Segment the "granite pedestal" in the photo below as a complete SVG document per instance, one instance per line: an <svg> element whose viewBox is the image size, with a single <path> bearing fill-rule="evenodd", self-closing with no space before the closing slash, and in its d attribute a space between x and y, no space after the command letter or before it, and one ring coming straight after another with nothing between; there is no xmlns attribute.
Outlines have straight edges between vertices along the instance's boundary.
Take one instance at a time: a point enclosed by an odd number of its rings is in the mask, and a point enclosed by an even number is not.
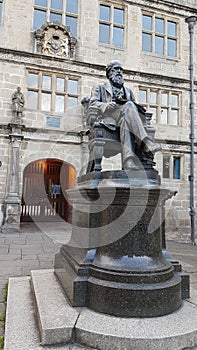
<svg viewBox="0 0 197 350"><path fill-rule="evenodd" d="M162 224L163 206L166 200L175 193L161 187L156 172L149 178L144 171L132 172L119 171L107 173L103 172L97 184L95 182L94 173L85 183L84 178L79 179L79 187L68 191L68 195L73 207L73 215L72 219L73 229L71 239L67 246L62 246L60 253L56 256L55 265L55 272L73 306L86 306L98 312L120 317L153 317L165 315L173 312L179 308L182 302L181 293L181 278L172 265L162 254Z"/></svg>

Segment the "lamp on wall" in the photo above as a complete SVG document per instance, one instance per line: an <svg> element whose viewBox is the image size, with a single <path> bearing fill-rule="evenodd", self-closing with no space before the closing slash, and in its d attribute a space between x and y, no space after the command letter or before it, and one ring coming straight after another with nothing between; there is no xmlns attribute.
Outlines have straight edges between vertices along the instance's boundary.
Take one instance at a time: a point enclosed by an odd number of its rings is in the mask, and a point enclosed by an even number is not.
<svg viewBox="0 0 197 350"><path fill-rule="evenodd" d="M193 65L193 41L194 27L196 23L197 19L197 17L195 16L190 16L185 19L185 21L188 25L189 34L190 38L190 62L189 66L190 76L190 119L191 117L190 124L190 137L191 143L190 164L190 173L189 177L190 185L190 207L191 227L191 241L193 245L196 245L194 235L195 237L195 218L194 197L194 137L195 139L194 130L194 86Z"/></svg>

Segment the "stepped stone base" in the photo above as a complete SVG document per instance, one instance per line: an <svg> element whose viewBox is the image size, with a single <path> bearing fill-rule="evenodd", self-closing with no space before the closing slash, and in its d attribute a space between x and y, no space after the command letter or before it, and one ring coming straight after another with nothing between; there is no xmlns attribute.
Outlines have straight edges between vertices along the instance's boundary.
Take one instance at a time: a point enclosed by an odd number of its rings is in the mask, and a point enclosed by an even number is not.
<svg viewBox="0 0 197 350"><path fill-rule="evenodd" d="M121 318L98 313L86 308L73 308L69 303L61 287L54 274L54 270L41 270L32 272L30 277L10 278L9 282L8 299L6 319L5 342L4 350L25 350L29 349L36 350L86 350L90 349L95 350L131 350L176 350L191 349L197 345L197 291L191 291L191 298L184 301L182 307L175 312L165 316L149 318Z"/></svg>

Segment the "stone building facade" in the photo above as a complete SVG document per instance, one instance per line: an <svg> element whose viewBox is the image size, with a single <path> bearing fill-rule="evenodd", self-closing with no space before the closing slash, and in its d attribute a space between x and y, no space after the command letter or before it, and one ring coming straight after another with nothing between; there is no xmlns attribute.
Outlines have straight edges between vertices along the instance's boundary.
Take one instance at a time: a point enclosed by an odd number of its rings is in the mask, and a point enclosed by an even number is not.
<svg viewBox="0 0 197 350"><path fill-rule="evenodd" d="M192 15L197 15L197 0L155 0L151 1L147 0L108 0L31 0L22 2L18 0L0 0L0 140L2 165L0 169L0 222L2 229L7 232L18 229L20 221L32 218L36 220L48 220L57 213L68 221L69 203L63 204L64 190L72 186L77 175L84 171L82 166L87 159L87 137L83 131L80 100L85 96L89 96L93 85L105 79L105 66L111 59L117 59L122 62L125 72L125 82L133 91L137 101L145 106L153 115L152 122L156 129L156 141L163 147L156 157L157 165L163 184L178 193L168 203L166 222L166 230L170 238L176 236L180 239L190 239L189 199L190 147L190 114L189 110L190 92L188 64L189 64L189 34L185 18ZM19 86L25 101L20 120L15 120L12 102L12 97ZM104 161L104 169L120 169L120 157ZM196 69L197 45L194 44L195 70ZM194 32L194 39L197 43L197 26ZM63 198L59 203L60 192ZM46 204L41 208L41 202Z"/></svg>

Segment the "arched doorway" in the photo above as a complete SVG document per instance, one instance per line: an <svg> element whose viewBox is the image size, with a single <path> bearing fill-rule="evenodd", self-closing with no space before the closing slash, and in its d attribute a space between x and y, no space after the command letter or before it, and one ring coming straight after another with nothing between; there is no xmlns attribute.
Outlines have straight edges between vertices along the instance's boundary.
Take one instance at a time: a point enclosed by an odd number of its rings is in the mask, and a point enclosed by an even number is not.
<svg viewBox="0 0 197 350"><path fill-rule="evenodd" d="M70 206L65 197L65 190L74 186L76 175L74 168L67 163L56 159L43 159L32 162L26 166L24 170L22 203L21 216L21 221L58 221L59 218L69 221L70 215Z"/></svg>

